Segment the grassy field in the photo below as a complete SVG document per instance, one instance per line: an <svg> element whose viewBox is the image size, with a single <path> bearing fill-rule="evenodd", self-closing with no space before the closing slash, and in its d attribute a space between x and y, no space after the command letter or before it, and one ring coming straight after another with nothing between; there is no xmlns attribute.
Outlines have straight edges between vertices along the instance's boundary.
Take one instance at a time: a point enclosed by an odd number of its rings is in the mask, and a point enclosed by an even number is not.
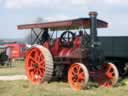
<svg viewBox="0 0 128 96"><path fill-rule="evenodd" d="M28 81L20 80L22 81L0 81L0 96L128 96L128 85L123 86L121 80L121 84L120 82L117 87L107 89L105 88L96 87L96 84L89 82L90 83L88 87L88 89L77 92L73 91L68 84L69 83L59 82L55 82L47 83L39 85L33 85ZM1 66L0 69L0 76L7 75L16 75L25 74L24 70L24 66L23 61L19 61L15 64L12 65L14 66L10 68L5 66ZM125 80L128 82L128 79Z"/></svg>
<svg viewBox="0 0 128 96"><path fill-rule="evenodd" d="M0 67L0 76L7 75L21 75L25 74L24 67L24 62L22 61L17 61L11 65L13 66L11 67L7 67L7 65L1 66Z"/></svg>
<svg viewBox="0 0 128 96"><path fill-rule="evenodd" d="M72 90L71 89L67 83L57 82L53 82L49 84L45 83L46 84L36 85L32 85L30 82L26 81L0 81L0 96L128 96L128 86L121 86L113 88L106 89L104 88L98 88L92 87L86 90L81 90L83 91L76 92Z"/></svg>

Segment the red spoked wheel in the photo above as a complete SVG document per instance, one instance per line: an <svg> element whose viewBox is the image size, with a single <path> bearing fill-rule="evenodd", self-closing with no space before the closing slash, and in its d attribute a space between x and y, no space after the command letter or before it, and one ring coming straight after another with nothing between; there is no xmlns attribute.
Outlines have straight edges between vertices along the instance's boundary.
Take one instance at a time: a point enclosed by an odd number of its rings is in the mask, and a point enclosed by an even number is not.
<svg viewBox="0 0 128 96"><path fill-rule="evenodd" d="M75 63L74 65L73 63L69 69L68 74L68 82L71 88L74 90L78 91L82 89L85 89L88 82L89 76L88 71L85 65L84 65L80 63Z"/></svg>
<svg viewBox="0 0 128 96"><path fill-rule="evenodd" d="M99 75L97 79L98 81L98 83L100 86L108 88L114 86L117 82L119 77L119 73L115 65L111 63L107 63L109 64L102 64L104 65L100 68L102 69L98 72L98 76Z"/></svg>
<svg viewBox="0 0 128 96"><path fill-rule="evenodd" d="M30 49L29 50L26 56L25 61L25 68L26 74L29 80L34 84L39 84L45 81L49 81L52 77L53 69L53 61L52 56L48 49L40 45L36 45L34 46Z"/></svg>

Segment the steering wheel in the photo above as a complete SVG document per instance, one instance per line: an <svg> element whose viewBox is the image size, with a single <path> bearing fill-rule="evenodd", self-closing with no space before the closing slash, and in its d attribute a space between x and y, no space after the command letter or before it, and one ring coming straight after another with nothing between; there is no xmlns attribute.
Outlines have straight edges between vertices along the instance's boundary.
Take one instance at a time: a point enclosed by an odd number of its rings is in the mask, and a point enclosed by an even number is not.
<svg viewBox="0 0 128 96"><path fill-rule="evenodd" d="M69 31L65 31L61 34L60 39L60 41L62 46L69 47L73 46L73 42L75 37L73 32Z"/></svg>

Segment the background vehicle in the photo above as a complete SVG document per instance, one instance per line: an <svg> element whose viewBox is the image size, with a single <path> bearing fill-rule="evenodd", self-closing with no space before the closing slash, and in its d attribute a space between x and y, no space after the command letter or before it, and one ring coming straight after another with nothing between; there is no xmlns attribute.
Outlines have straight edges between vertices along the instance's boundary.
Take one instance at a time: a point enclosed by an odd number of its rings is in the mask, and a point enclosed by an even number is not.
<svg viewBox="0 0 128 96"><path fill-rule="evenodd" d="M15 42L10 42L12 43L7 42L9 43L3 43L0 47L0 64L3 65L7 65L11 66L13 62L14 64L17 59L21 59L22 58L23 60L24 56L24 51L25 53L24 49L26 45L24 44L19 44Z"/></svg>
<svg viewBox="0 0 128 96"><path fill-rule="evenodd" d="M122 75L123 77L127 75L128 71L128 46L127 42L128 40L128 36L103 36L105 37L101 36L103 37L99 37L99 39L101 43L101 47L104 53L104 56L106 61L110 61L114 63L117 67L119 71L121 77Z"/></svg>

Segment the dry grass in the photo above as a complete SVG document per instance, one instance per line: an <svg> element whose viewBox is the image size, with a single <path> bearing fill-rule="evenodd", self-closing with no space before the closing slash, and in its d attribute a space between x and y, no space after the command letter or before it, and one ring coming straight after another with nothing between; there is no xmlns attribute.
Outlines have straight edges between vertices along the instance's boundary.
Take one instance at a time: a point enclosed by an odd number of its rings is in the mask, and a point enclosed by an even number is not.
<svg viewBox="0 0 128 96"><path fill-rule="evenodd" d="M37 85L33 85L27 81L0 81L0 96L128 96L128 86L122 86L108 89L102 88L92 88L85 90L81 90L83 91L76 92L71 89L67 83L57 82L53 82L49 84L45 83L46 84Z"/></svg>
<svg viewBox="0 0 128 96"><path fill-rule="evenodd" d="M7 75L19 75L23 74L21 75L25 74L24 67L24 62L22 61L17 61L11 65L13 66L11 67L7 67L6 65L2 66L0 66L0 76Z"/></svg>
<svg viewBox="0 0 128 96"><path fill-rule="evenodd" d="M108 89L104 88L98 88L94 85L92 84L88 84L90 85L88 89L77 92L73 91L69 86L68 83L58 82L52 82L48 84L48 83L43 84L39 85L33 85L28 81L0 81L0 96L128 96L128 87L127 85L123 86L120 84L118 85L121 85L113 88ZM12 68L6 67L0 67L0 76L5 75L17 75L24 74L24 66L23 61L18 61L17 64L13 64L13 66ZM128 81L128 78L127 79Z"/></svg>

